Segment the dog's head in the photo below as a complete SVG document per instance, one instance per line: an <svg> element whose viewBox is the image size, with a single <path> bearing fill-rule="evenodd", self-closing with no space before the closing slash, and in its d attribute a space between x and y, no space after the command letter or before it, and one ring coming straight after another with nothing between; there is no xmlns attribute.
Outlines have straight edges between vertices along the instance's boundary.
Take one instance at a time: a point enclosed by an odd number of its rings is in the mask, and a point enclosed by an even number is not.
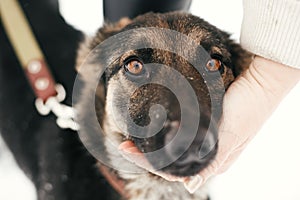
<svg viewBox="0 0 300 200"><path fill-rule="evenodd" d="M96 108L98 119L105 132L103 138L109 138L119 145L125 140L132 140L137 147L144 153L153 167L176 176L187 176L194 175L209 164L216 154L217 150L217 129L221 114L224 91L228 88L231 82L248 66L250 55L229 39L229 35L197 17L187 14L174 12L176 13L156 14L151 13L140 16L133 20L124 20L114 25L108 25L101 28L89 44L86 52L94 49L105 40L112 36L118 42L118 33L133 33L128 35L129 47L132 43L139 44L144 48L130 49L123 52L118 49L123 49L124 43L118 43L112 48L102 49L95 51L93 63L106 69L97 85L96 100ZM168 37L168 34L155 33L153 27L162 30L171 30L185 36L193 41L193 48L189 49L179 36ZM109 66L103 66L101 59L102 55L110 60ZM82 74L85 81L89 82L90 74ZM200 68L194 66L194 61L200 60ZM79 114L87 112L85 107L81 106ZM205 57L201 52L205 48Z"/></svg>

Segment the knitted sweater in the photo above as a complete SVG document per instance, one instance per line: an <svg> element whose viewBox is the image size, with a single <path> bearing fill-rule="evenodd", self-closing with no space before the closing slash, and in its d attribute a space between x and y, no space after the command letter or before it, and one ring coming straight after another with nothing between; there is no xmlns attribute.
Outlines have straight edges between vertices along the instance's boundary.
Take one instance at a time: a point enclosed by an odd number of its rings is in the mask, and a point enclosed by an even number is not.
<svg viewBox="0 0 300 200"><path fill-rule="evenodd" d="M244 14L241 32L241 43L244 48L255 54L292 67L299 68L300 70L300 0L243 0L244 10Z"/></svg>

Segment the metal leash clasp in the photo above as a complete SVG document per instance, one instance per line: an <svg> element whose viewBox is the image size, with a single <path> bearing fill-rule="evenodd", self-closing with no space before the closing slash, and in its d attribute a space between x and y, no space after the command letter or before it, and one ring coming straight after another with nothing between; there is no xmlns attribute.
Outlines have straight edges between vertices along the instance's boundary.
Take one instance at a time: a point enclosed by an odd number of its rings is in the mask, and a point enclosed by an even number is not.
<svg viewBox="0 0 300 200"><path fill-rule="evenodd" d="M76 116L76 113L74 108L70 106L61 103L65 98L66 97L66 93L64 87L60 84L56 84L55 87L57 94L56 96L52 96L47 99L45 103L44 102L41 98L37 98L35 102L35 106L37 110L40 114L44 116L48 115L51 111L56 116L57 116L56 122L59 127L63 129L65 129L69 128L73 130L78 131L79 130L79 126L74 120Z"/></svg>

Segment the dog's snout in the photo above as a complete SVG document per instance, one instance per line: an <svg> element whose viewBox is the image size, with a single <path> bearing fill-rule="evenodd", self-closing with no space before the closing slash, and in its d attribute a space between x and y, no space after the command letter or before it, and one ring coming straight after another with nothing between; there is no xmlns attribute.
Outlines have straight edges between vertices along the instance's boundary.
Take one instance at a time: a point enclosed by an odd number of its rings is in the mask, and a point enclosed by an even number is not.
<svg viewBox="0 0 300 200"><path fill-rule="evenodd" d="M217 131L216 125L219 120L212 112L210 98L208 95L202 95L209 92L205 85L200 84L203 82L199 81L190 83L197 95L197 98L193 98L180 83L173 83L178 90L176 95L168 88L155 84L144 85L133 94L131 101L131 110L136 112L131 112L131 116L137 125L141 126L146 130L143 132L133 130L131 126L128 127L131 137L139 149L145 153L146 157L155 169L161 170L170 174L177 176L189 176L194 175L206 167L214 157L216 153ZM165 119L161 119L162 114L158 112L151 112L161 110L152 108L155 105L160 105L166 112Z"/></svg>

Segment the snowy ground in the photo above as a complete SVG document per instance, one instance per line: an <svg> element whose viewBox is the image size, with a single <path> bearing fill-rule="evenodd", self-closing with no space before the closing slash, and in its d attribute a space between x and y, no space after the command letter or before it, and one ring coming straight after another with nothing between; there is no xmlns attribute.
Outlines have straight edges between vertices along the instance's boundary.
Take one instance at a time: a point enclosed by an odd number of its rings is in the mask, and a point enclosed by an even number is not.
<svg viewBox="0 0 300 200"><path fill-rule="evenodd" d="M212 185L211 193L214 200L280 200L284 199L293 200L300 200L300 158L299 154L300 150L300 129L299 125L300 119L299 115L300 111L300 84L298 84L290 94L284 100L253 141L229 171L215 179ZM218 27L233 33L233 38L238 39L242 15L242 0L226 0L228 1L216 0L207 1L201 0L194 0L192 6L191 13L202 17ZM17 167L11 154L5 150L5 146L0 137L0 200L36 200L35 190L31 183ZM61 4L61 9L67 21L89 34L94 33L97 28L102 25L102 4L101 0L76 1L72 0L60 0Z"/></svg>

